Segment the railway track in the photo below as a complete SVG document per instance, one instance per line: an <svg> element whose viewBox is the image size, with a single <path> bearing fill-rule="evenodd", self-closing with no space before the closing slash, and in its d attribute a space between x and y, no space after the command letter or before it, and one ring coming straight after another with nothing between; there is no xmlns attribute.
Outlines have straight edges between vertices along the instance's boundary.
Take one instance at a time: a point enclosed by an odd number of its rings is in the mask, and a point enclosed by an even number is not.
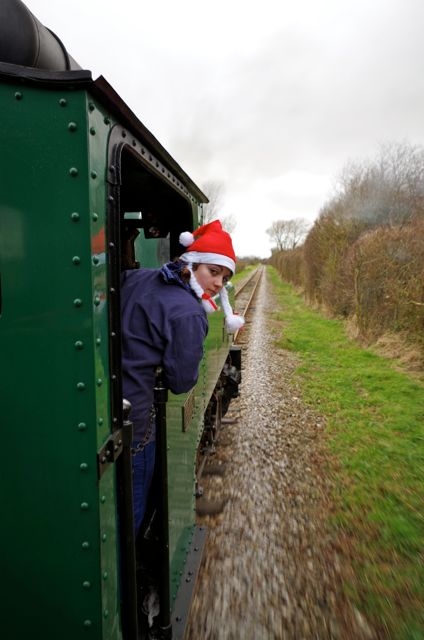
<svg viewBox="0 0 424 640"><path fill-rule="evenodd" d="M304 403L293 375L299 363L296 355L277 347L275 337L280 328L274 325L273 312L281 309L265 274L248 311L247 328L240 333L243 366L241 396L231 404L219 434L215 454L210 457L211 474L203 477L204 494L212 501L225 503L222 512L198 514L197 524L209 531L191 610L186 640L232 640L236 638L251 640L353 638L363 640L377 637L357 617L344 595L345 576L351 571L350 564L344 569L342 562L351 559L328 528L332 504L328 497L334 487L334 476L325 472L332 467L325 451L325 419ZM219 476L214 470L223 470Z"/></svg>
<svg viewBox="0 0 424 640"><path fill-rule="evenodd" d="M249 324L249 314L253 305L259 284L260 284L264 271L264 266L260 265L244 280L240 283L236 289L235 293L236 309L246 318L246 324ZM239 329L234 335L233 342L237 345L243 344L245 342L244 335L244 328L240 331Z"/></svg>
<svg viewBox="0 0 424 640"><path fill-rule="evenodd" d="M238 420L231 410L232 402L229 413L224 416L218 399L218 403L211 428L207 431L206 438L199 455L196 474L197 482L197 495L196 510L199 517L213 517L221 513L225 505L225 496L217 496L215 491L209 492L211 476L224 476L226 466L221 455L220 449L224 439L221 432L226 424L233 423ZM235 293L235 305L238 312L245 317L246 322L244 327L233 335L233 344L241 348L242 353L248 348L249 334L249 317L254 308L254 304L259 285L264 273L264 268L261 264L245 278L237 287Z"/></svg>

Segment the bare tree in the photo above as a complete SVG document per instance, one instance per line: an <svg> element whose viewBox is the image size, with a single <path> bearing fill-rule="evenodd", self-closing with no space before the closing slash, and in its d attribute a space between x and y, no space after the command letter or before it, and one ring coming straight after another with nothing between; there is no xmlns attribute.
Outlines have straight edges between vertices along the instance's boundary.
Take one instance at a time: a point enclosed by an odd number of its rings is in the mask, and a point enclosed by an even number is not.
<svg viewBox="0 0 424 640"><path fill-rule="evenodd" d="M327 205L342 217L361 220L371 226L393 226L400 225L424 214L424 151L422 147L411 145L405 142L399 143L387 143L380 146L379 157L371 162L349 163L344 168L339 178L337 196Z"/></svg>
<svg viewBox="0 0 424 640"><path fill-rule="evenodd" d="M209 202L203 206L203 220L204 224L208 223L220 217L219 214L224 198L224 186L222 182L216 181L208 181L203 186L203 192L208 196Z"/></svg>
<svg viewBox="0 0 424 640"><path fill-rule="evenodd" d="M294 218L296 219L274 221L271 226L266 232L275 244L278 251L294 249L304 240L309 228L309 223L303 218Z"/></svg>
<svg viewBox="0 0 424 640"><path fill-rule="evenodd" d="M220 220L222 224L222 226L227 232L231 234L234 230L236 228L237 224L235 217L230 214L225 216L220 216Z"/></svg>
<svg viewBox="0 0 424 640"><path fill-rule="evenodd" d="M233 232L236 226L236 221L233 215L222 216L220 212L224 200L225 188L223 183L218 181L208 181L203 186L203 190L209 199L209 203L205 204L203 208L203 223L205 224L219 218L224 229L229 233Z"/></svg>

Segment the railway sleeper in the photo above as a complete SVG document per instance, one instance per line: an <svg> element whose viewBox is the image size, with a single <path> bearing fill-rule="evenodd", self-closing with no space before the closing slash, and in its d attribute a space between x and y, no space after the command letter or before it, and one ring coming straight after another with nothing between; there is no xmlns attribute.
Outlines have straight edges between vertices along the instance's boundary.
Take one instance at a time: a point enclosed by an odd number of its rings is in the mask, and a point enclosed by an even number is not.
<svg viewBox="0 0 424 640"><path fill-rule="evenodd" d="M196 501L196 514L199 516L210 516L219 515L224 509L225 505L228 500L227 498L223 498L214 500L209 499L203 496Z"/></svg>

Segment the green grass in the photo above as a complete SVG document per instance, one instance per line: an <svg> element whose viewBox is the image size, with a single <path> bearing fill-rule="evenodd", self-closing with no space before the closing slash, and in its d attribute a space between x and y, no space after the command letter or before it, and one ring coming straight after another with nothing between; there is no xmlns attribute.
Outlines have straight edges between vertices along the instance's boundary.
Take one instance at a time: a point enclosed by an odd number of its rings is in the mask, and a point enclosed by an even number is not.
<svg viewBox="0 0 424 640"><path fill-rule="evenodd" d="M393 363L358 345L347 338L342 321L327 318L306 306L290 285L282 282L274 269L269 269L282 311L277 314L284 326L279 346L297 353L301 359L297 374L301 383L305 400L327 419L326 443L337 468L337 489L333 497L336 509L333 524L351 549L354 575L346 588L349 597L385 637L401 640L424 640L424 385L396 369Z"/></svg>

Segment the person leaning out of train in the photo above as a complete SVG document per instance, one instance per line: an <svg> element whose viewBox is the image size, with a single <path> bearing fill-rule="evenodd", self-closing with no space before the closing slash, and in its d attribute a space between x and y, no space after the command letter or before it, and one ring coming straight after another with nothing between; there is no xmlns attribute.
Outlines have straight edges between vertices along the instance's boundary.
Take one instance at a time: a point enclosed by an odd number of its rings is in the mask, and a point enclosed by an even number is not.
<svg viewBox="0 0 424 640"><path fill-rule="evenodd" d="M215 299L219 294L227 331L234 332L244 324L244 319L232 311L225 286L235 271L236 259L230 235L222 227L220 221L216 220L192 232L183 232L178 240L187 249L176 261L168 263L159 269L142 269L125 271L122 276L121 296L122 310L122 357L123 395L131 404L131 419L133 423L133 493L135 534L139 532L146 510L148 494L154 470L155 450L155 422L153 405L156 367L161 366L164 373L166 386L175 394L187 392L196 384L203 352L203 343L208 331L207 314L213 312L218 308Z"/></svg>

